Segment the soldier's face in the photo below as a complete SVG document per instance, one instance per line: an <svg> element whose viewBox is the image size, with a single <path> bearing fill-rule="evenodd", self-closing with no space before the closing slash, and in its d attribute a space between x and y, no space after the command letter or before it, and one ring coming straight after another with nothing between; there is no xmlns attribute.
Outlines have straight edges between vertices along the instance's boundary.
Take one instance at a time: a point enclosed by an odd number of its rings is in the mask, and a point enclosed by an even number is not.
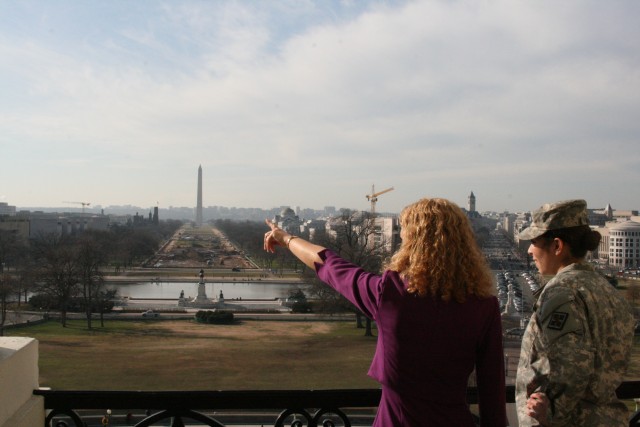
<svg viewBox="0 0 640 427"><path fill-rule="evenodd" d="M541 275L555 275L561 266L558 257L556 256L554 242L549 242L541 238L532 239L528 252L532 257Z"/></svg>

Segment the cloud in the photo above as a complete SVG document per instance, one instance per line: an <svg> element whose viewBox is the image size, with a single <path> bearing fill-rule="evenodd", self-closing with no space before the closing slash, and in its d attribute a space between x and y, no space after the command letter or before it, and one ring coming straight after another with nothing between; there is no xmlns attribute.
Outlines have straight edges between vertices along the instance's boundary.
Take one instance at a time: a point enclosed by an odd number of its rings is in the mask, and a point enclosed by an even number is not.
<svg viewBox="0 0 640 427"><path fill-rule="evenodd" d="M625 1L604 7L599 2L507 2L437 1L379 2L371 4L278 1L266 3L221 2L141 3L130 5L85 6L81 12L88 22L66 31L61 20L74 20L74 8L64 9L69 18L45 6L31 33L5 26L0 32L1 78L10 83L5 101L0 104L0 144L19 157L34 149L39 166L62 165L72 170L84 162L106 176L120 170L128 175L118 193L131 198L158 191L134 175L143 170L156 177L176 205L189 205L193 195L183 196L176 183L190 185L190 175L201 162L231 189L217 204L248 204L347 205L367 192L373 182L395 187L396 210L420 195L436 181L442 196L464 198L473 185L487 183L484 193L517 194L521 181L538 185L541 193L552 186L581 191L579 183L620 176L630 181L639 178L632 165L639 155L636 142L640 130L634 116L640 103L639 35L633 18L640 6ZM332 187L332 195L310 195L306 186L319 184ZM255 184L269 182L281 189L274 201ZM507 202L528 205L526 197L511 196ZM125 182L135 183L130 196ZM553 178L551 170L563 170Z"/></svg>

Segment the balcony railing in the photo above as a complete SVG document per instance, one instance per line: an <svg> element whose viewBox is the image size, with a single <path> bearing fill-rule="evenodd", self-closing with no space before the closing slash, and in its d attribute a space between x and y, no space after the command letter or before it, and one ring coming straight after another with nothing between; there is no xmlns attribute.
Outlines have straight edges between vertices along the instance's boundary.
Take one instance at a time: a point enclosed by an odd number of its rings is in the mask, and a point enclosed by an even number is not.
<svg viewBox="0 0 640 427"><path fill-rule="evenodd" d="M209 391L71 391L39 389L33 393L44 397L45 408L48 412L44 427L82 427L96 425L128 425L139 427L158 425L169 425L173 427L182 427L188 422L196 422L200 425L220 427L233 424L256 425L272 425L276 427L298 427L370 425L381 394L380 389L316 390ZM617 391L618 398L625 400L640 398L640 381L623 382ZM630 415L629 427L640 427L640 410ZM508 403L515 403L515 386L507 386L506 399ZM478 400L477 389L468 388L468 402L475 405ZM127 412L138 408L137 417ZM110 415L99 416L110 411Z"/></svg>

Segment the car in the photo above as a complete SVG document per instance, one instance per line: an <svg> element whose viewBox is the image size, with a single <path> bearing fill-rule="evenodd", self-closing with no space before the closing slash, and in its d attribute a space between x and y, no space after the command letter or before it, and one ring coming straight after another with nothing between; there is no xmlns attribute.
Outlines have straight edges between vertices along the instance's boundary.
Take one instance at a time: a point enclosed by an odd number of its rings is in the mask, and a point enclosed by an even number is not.
<svg viewBox="0 0 640 427"><path fill-rule="evenodd" d="M152 310L148 310L142 313L142 317L158 317L159 315L159 313L155 312Z"/></svg>
<svg viewBox="0 0 640 427"><path fill-rule="evenodd" d="M524 334L525 330L524 328L511 328L506 331L505 334L506 337L517 338L522 338Z"/></svg>

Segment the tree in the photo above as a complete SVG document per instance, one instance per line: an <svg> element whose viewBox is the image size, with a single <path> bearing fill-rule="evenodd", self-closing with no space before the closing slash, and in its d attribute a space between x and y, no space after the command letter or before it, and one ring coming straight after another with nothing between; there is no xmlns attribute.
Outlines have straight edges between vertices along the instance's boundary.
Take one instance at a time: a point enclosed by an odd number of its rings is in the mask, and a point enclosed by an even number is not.
<svg viewBox="0 0 640 427"><path fill-rule="evenodd" d="M78 254L77 260L82 294L84 301L87 324L88 329L92 329L92 312L94 308L94 301L101 291L104 284L104 278L101 269L108 257L107 247L106 243L108 240L104 233L88 231L84 233L77 238L76 247Z"/></svg>
<svg viewBox="0 0 640 427"><path fill-rule="evenodd" d="M112 246L111 252L114 257L114 262L116 266L125 269L139 263L143 262L155 254L163 239L163 235L159 231L154 228L148 227L139 227L113 226L108 244Z"/></svg>
<svg viewBox="0 0 640 427"><path fill-rule="evenodd" d="M315 276L309 278L311 285L308 291L309 295L314 299L314 311L331 314L339 312L355 312L357 311L351 303L339 293L321 281Z"/></svg>
<svg viewBox="0 0 640 427"><path fill-rule="evenodd" d="M20 301L20 286L23 282L24 275L19 267L26 258L27 248L25 242L18 238L17 234L12 231L6 230L0 230L0 335L3 335L3 330L7 315L7 312L12 295L18 292L18 304Z"/></svg>
<svg viewBox="0 0 640 427"><path fill-rule="evenodd" d="M36 267L31 257L27 255L28 256L21 257L15 267L14 276L15 282L14 293L16 294L18 307L20 307L24 297L24 302L27 303L28 293L34 288L36 279Z"/></svg>
<svg viewBox="0 0 640 427"><path fill-rule="evenodd" d="M374 245L374 229L373 220L368 212L362 212L346 209L341 209L340 216L334 219L330 225L331 232L325 236L326 241L325 245L335 251L342 257L370 272L379 272L382 262L382 249Z"/></svg>
<svg viewBox="0 0 640 427"><path fill-rule="evenodd" d="M476 228L473 229L475 238L477 243L479 247L483 247L488 240L489 242L489 240L491 236L491 232L487 227L483 226Z"/></svg>
<svg viewBox="0 0 640 427"><path fill-rule="evenodd" d="M0 269L4 270L5 266L6 268L10 262L15 259L20 245L16 234L10 231L6 230L0 230Z"/></svg>
<svg viewBox="0 0 640 427"><path fill-rule="evenodd" d="M374 236L375 231L374 220L368 212L360 212L347 209L342 209L339 216L330 225L330 231L320 244L333 250L345 259L361 267L365 270L374 273L380 273L383 262L389 255L384 248L375 245ZM362 312L349 304L350 308L355 312L357 327L362 327L362 317L365 317L365 336L372 336L372 321L369 317L364 316ZM343 300L333 297L334 301L342 304ZM315 294L328 296L330 292L324 292Z"/></svg>
<svg viewBox="0 0 640 427"><path fill-rule="evenodd" d="M302 290L298 288L290 291L287 300L292 303L290 305L292 313L307 313L312 311L311 305L308 301L306 296Z"/></svg>
<svg viewBox="0 0 640 427"><path fill-rule="evenodd" d="M281 275L286 267L297 270L301 264L298 259L287 251L280 251L277 253L269 253L264 251L262 242L264 234L268 229L264 222L250 221L234 221L227 219L221 219L215 221L215 227L227 236L227 238L233 242L236 247L241 248L254 262L272 271L279 268Z"/></svg>
<svg viewBox="0 0 640 427"><path fill-rule="evenodd" d="M60 310L62 327L66 327L66 317L68 304L72 298L78 294L81 275L78 260L78 251L74 244L73 239L69 236L62 236L55 234L39 235L33 242L34 257L39 264L38 277L40 291L55 299Z"/></svg>
<svg viewBox="0 0 640 427"><path fill-rule="evenodd" d="M101 289L97 292L94 306L96 307L100 315L100 323L101 327L104 327L104 313L112 310L114 305L113 302L117 295L117 290L113 289Z"/></svg>
<svg viewBox="0 0 640 427"><path fill-rule="evenodd" d="M13 280L8 272L4 271L3 264L0 264L0 336L4 336L4 326L6 321L9 298L10 293L12 292Z"/></svg>

